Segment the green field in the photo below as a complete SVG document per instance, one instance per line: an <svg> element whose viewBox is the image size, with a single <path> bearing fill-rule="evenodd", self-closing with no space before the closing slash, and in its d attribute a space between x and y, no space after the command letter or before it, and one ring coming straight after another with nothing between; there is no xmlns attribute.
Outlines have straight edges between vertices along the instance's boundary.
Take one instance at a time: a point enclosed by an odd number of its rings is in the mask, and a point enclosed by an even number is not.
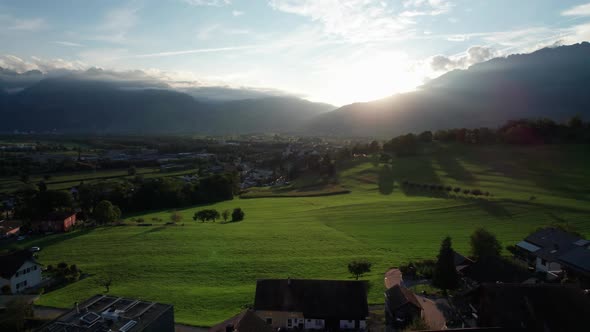
<svg viewBox="0 0 590 332"><path fill-rule="evenodd" d="M373 271L363 278L371 281L370 303L383 303L383 271L409 260L435 257L442 237L451 235L456 250L468 254L468 237L475 227L483 226L495 233L504 246L515 243L537 227L557 222L568 222L586 236L590 235L590 179L588 146L514 147L452 147L438 146L426 155L393 160L392 171L396 180L449 184L491 192L494 196L486 200L460 197L432 197L427 193L404 194L397 184L391 195L381 195L377 189L378 172L382 166L368 160L358 160L340 168L340 185L351 193L316 197L263 198L241 199L210 205L219 210L241 207L246 212L246 219L238 223L197 223L190 218L200 206L181 210L184 225L140 227L136 226L107 227L31 240L21 245L41 245L40 261L44 264L55 264L61 261L77 264L89 277L41 297L39 304L70 308L74 303L104 290L95 281L106 273L113 277L112 294L135 297L175 304L177 322L207 326L220 321L238 312L242 306L252 304L256 278L350 278L346 266L351 259L365 258L373 262ZM147 221L156 216L168 221L169 210L145 215Z"/></svg>

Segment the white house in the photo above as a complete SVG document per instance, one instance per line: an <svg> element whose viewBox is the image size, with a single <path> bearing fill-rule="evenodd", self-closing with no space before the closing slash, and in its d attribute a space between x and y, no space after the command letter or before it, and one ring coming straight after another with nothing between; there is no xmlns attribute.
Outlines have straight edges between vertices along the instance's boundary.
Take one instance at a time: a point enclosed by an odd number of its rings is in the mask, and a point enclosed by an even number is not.
<svg viewBox="0 0 590 332"><path fill-rule="evenodd" d="M21 293L27 289L34 287L40 284L42 280L41 265L37 263L32 254L32 253L26 250L22 250L20 251L13 252L6 254L0 255L0 289L4 288L4 286L8 285L12 294Z"/></svg>

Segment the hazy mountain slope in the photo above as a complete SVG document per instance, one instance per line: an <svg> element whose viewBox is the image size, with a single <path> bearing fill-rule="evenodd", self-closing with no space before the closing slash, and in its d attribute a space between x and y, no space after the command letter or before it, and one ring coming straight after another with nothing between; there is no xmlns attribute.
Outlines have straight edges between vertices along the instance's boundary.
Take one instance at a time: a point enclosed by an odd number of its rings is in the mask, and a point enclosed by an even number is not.
<svg viewBox="0 0 590 332"><path fill-rule="evenodd" d="M19 92L0 95L0 114L4 120L0 124L0 131L24 130L45 131L53 130L69 133L204 133L215 134L271 131L280 132L289 130L303 121L335 107L329 105L314 103L291 97L276 97L220 102L200 101L184 93L168 89L129 88L116 81L78 79L69 77L43 79Z"/></svg>
<svg viewBox="0 0 590 332"><path fill-rule="evenodd" d="M510 56L506 58L499 58L475 65L466 70L453 71L429 82L415 92L402 94L371 102L347 105L337 110L319 116L309 124L310 131L347 135L371 135L390 136L406 132L455 127L495 126L509 119L524 117L548 117L558 120L562 120L576 114L588 115L590 111L590 94L587 89L590 84L590 44L584 43L575 45L540 50L530 54Z"/></svg>

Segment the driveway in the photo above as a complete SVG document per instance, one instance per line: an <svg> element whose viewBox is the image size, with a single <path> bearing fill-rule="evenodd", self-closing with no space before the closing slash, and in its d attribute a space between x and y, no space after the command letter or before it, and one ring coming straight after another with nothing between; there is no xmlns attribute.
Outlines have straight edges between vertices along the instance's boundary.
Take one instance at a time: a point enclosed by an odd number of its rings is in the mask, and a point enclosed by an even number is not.
<svg viewBox="0 0 590 332"><path fill-rule="evenodd" d="M400 270L396 268L392 268L386 272L384 278L384 282L386 289L388 289L396 285L400 285L403 281L402 276L402 274Z"/></svg>
<svg viewBox="0 0 590 332"><path fill-rule="evenodd" d="M429 326L430 329L435 330L441 330L446 328L446 321L445 317L441 308L444 304L438 302L428 298L422 296L416 295L416 297L422 306L424 315L424 319Z"/></svg>

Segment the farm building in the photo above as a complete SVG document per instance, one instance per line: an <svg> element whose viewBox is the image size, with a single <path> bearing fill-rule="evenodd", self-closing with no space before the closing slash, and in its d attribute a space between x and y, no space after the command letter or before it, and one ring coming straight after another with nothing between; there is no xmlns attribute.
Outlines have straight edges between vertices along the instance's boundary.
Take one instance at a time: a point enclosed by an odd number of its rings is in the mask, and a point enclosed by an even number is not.
<svg viewBox="0 0 590 332"><path fill-rule="evenodd" d="M362 281L320 280L293 279L266 279L257 281L254 310L267 324L274 328L322 330L336 331L347 330L366 330L366 320L368 316L367 291L367 283Z"/></svg>
<svg viewBox="0 0 590 332"><path fill-rule="evenodd" d="M141 332L174 332L174 310L172 305L133 299L102 295L96 295L80 304L76 304L74 308L37 330L38 331L64 332L69 331L87 332L100 331Z"/></svg>
<svg viewBox="0 0 590 332"><path fill-rule="evenodd" d="M4 238L11 237L19 235L21 226L22 225L20 221L14 221L0 220L0 238Z"/></svg>
<svg viewBox="0 0 590 332"><path fill-rule="evenodd" d="M273 330L271 326L267 325L265 321L260 318L252 309L248 309L243 311L237 315L226 320L225 321L214 326L209 329L209 332L272 332Z"/></svg>
<svg viewBox="0 0 590 332"><path fill-rule="evenodd" d="M42 279L41 270L41 266L34 258L32 252L25 250L21 250L5 254L0 255L0 288L9 287L12 294L21 293L27 289L34 287L41 283Z"/></svg>
<svg viewBox="0 0 590 332"><path fill-rule="evenodd" d="M387 325L396 328L403 327L415 319L423 316L423 308L413 292L406 288L400 285L394 285L385 292L385 312Z"/></svg>
<svg viewBox="0 0 590 332"><path fill-rule="evenodd" d="M75 225L77 221L75 212L56 212L48 215L44 220L40 220L32 223L32 229L39 232L68 232Z"/></svg>

